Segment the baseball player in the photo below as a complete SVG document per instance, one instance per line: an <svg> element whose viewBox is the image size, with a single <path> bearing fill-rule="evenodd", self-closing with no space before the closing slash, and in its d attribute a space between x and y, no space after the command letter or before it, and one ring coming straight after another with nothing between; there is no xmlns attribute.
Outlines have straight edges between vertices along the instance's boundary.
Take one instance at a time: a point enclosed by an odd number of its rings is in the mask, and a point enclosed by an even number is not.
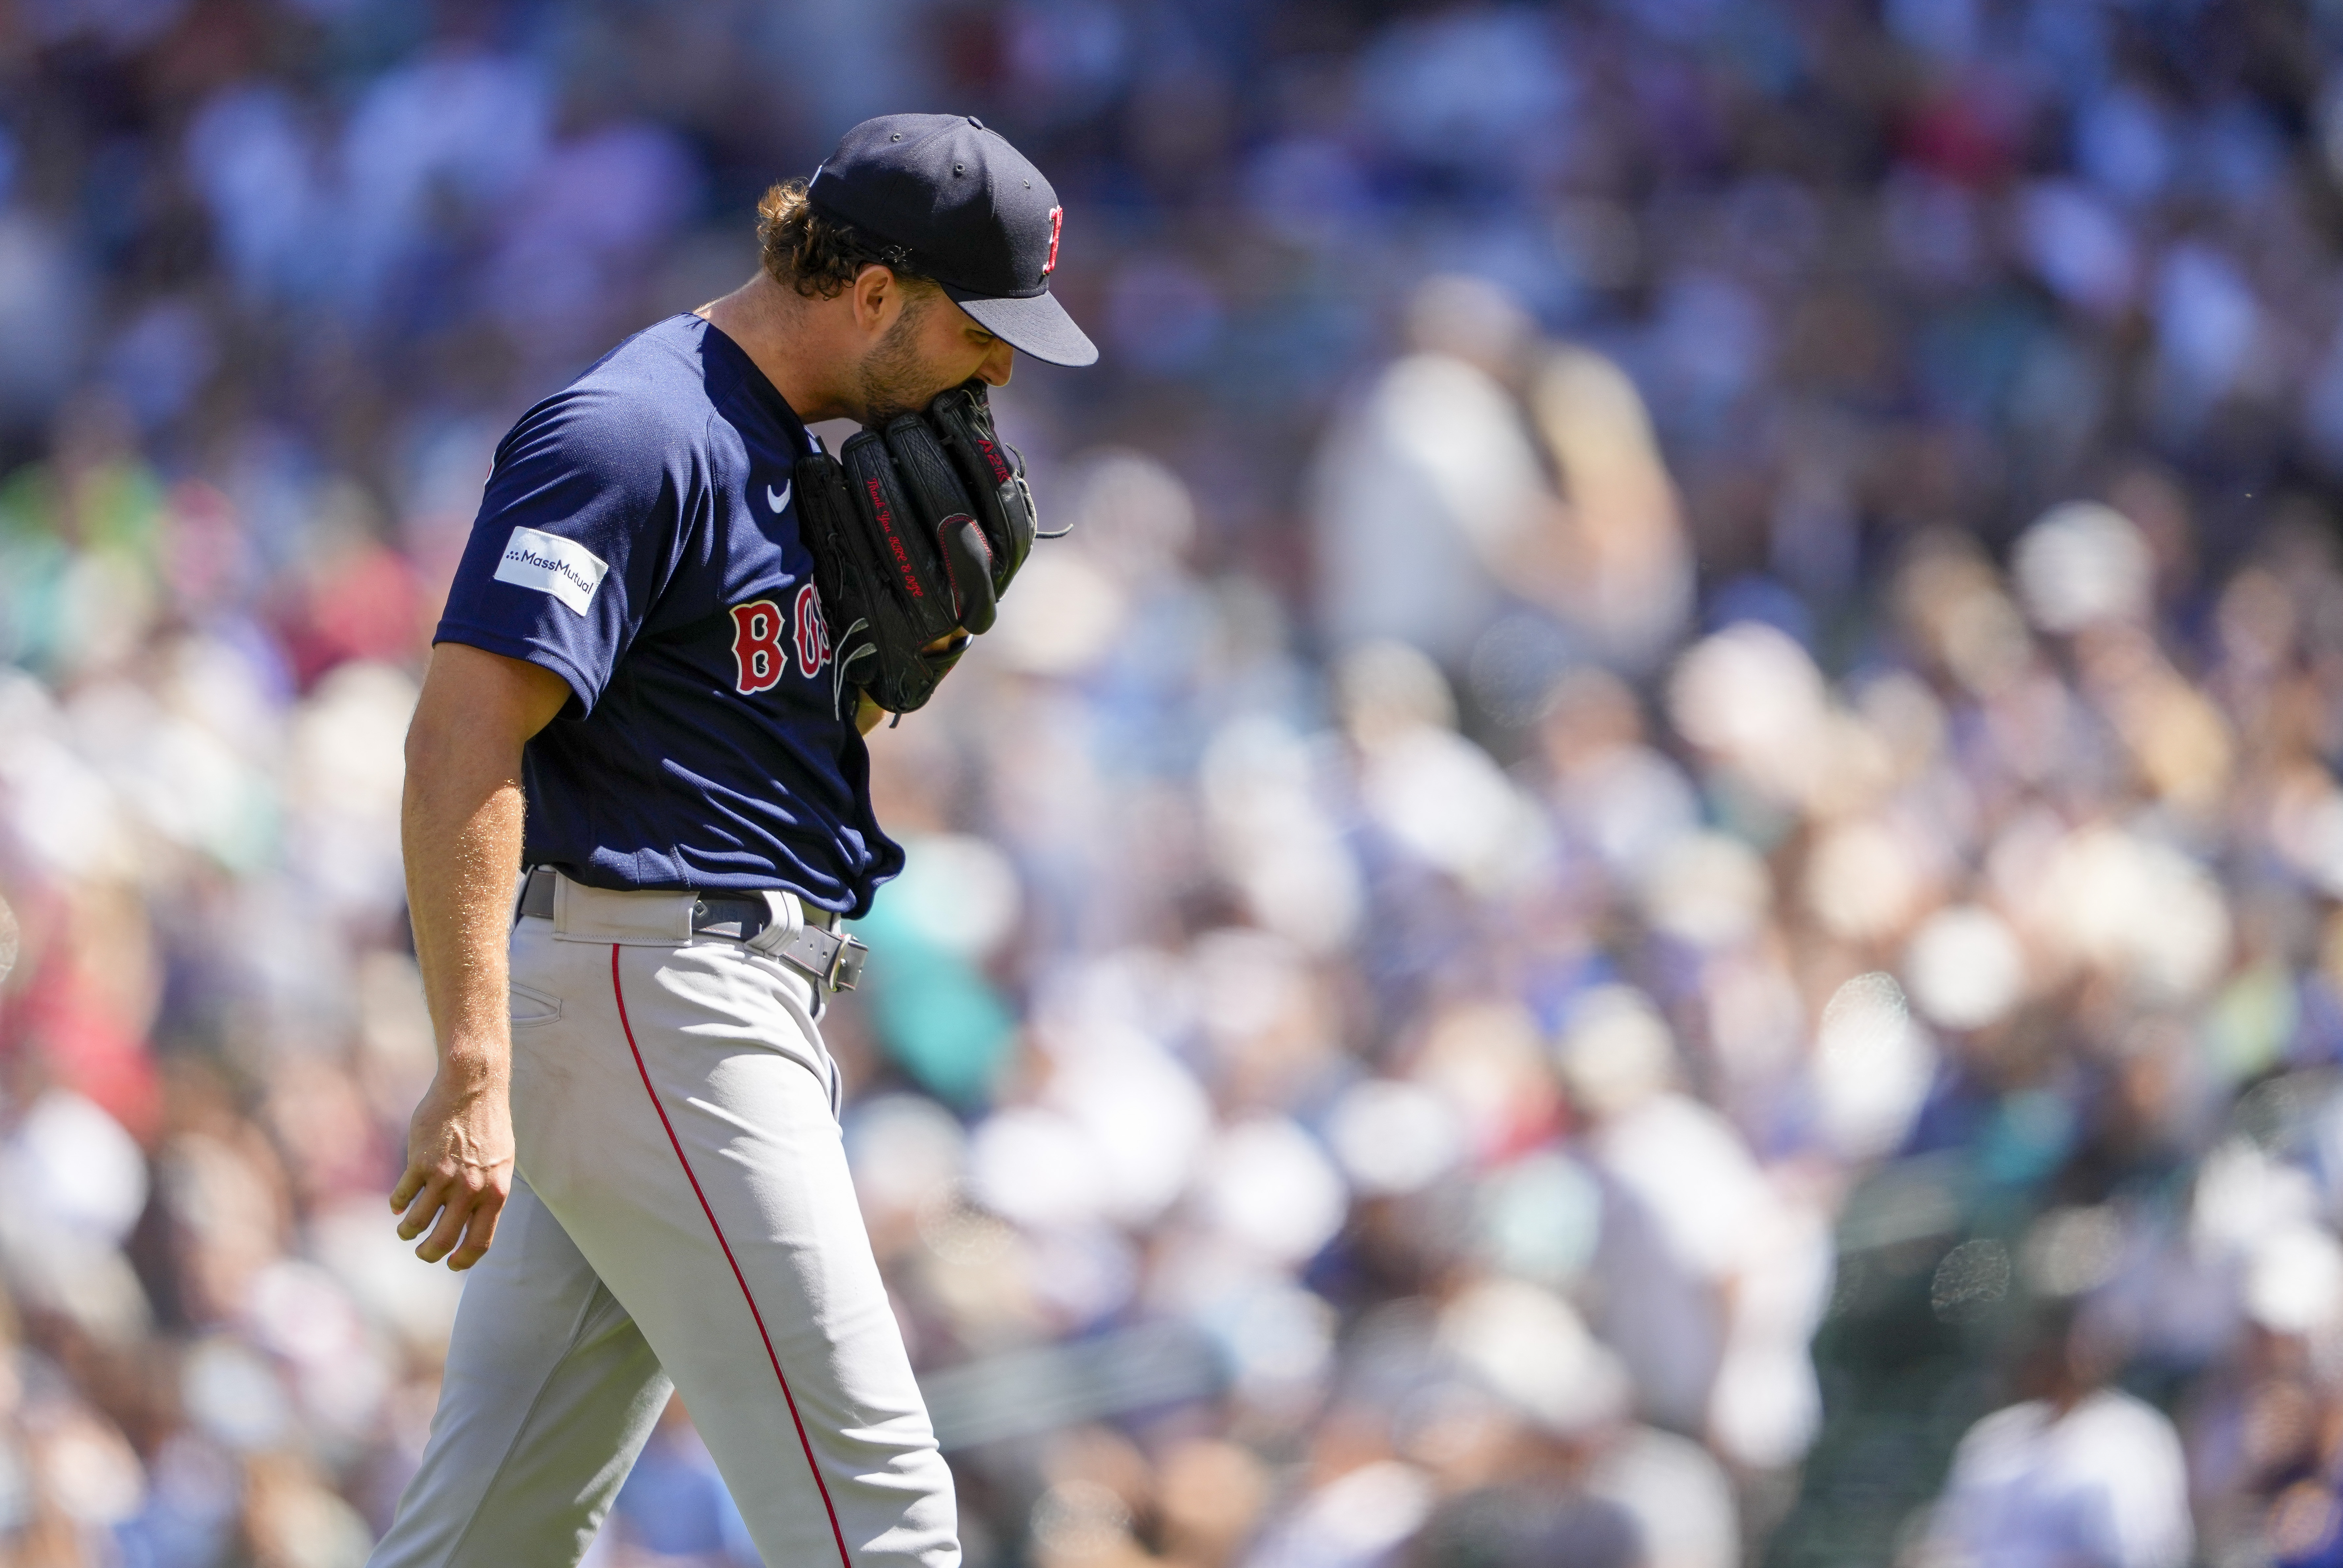
<svg viewBox="0 0 2343 1568"><path fill-rule="evenodd" d="M1061 207L1038 169L974 117L895 115L856 126L809 181L777 186L760 203L760 274L713 305L649 327L523 417L502 443L449 598L408 739L404 839L412 920L440 1054L391 1203L420 1258L469 1271L424 1460L372 1562L378 1568L574 1564L587 1549L672 1388L684 1399L768 1563L795 1568L957 1563L954 1496L862 1227L839 1136L840 1076L816 1027L828 992L852 982L861 948L837 929L902 861L872 817L863 736L880 709L838 675L844 638L871 634L822 602L816 554L799 504L808 474L864 473L818 453L806 423L846 417L895 441L948 391L964 414L950 450L989 472L979 521L1023 497L1022 470L993 448L982 390L1009 382L1014 351L1079 366L1097 352L1047 290L1059 251ZM988 561L1001 582L1020 547L956 514L929 530L950 547L949 605ZM909 650L909 667L940 678L967 635L958 631Z"/></svg>

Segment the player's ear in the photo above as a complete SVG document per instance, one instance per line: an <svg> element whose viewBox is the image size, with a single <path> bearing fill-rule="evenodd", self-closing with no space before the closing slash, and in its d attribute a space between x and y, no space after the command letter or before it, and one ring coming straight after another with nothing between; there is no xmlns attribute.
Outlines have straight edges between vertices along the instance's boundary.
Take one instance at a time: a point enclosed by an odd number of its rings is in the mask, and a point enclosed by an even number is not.
<svg viewBox="0 0 2343 1568"><path fill-rule="evenodd" d="M892 271L881 263L868 263L860 268L850 290L855 323L864 332L876 335L887 325L889 303L900 299L902 290Z"/></svg>

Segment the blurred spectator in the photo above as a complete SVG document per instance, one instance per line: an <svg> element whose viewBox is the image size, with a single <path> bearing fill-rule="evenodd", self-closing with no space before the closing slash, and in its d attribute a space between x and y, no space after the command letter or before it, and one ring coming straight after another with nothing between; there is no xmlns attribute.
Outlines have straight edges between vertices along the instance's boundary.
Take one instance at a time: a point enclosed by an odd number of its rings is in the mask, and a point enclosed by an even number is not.
<svg viewBox="0 0 2343 1568"><path fill-rule="evenodd" d="M1339 644L1383 636L1407 642L1457 668L1507 656L1486 643L1491 620L1510 602L1557 616L1584 655L1643 671L1664 650L1689 605L1690 568L1674 491L1639 392L1614 363L1584 348L1546 347L1521 305L1487 279L1450 276L1427 280L1409 301L1405 327L1414 350L1383 371L1359 407L1338 418L1316 460L1313 506L1323 628Z"/></svg>
<svg viewBox="0 0 2343 1568"><path fill-rule="evenodd" d="M2190 1560L2193 1542L2180 1442L2169 1420L2144 1402L2106 1385L2117 1360L2103 1329L2068 1301L2045 1312L2022 1352L2016 1380L2028 1399L1982 1419L1961 1441L1931 1531L1927 1561L1956 1564L2093 1563L2116 1568L2176 1568Z"/></svg>
<svg viewBox="0 0 2343 1568"><path fill-rule="evenodd" d="M1037 549L990 634L921 715L873 739L874 790L909 863L871 916L872 980L826 1026L852 1086L843 1127L876 1251L959 1473L970 1562L1379 1568L1413 1563L2273 1562L2343 1562L2343 563L2331 491L2343 468L2343 19L2332 7L2069 4L1168 5L1140 0L421 8L366 0L48 1L0 15L0 1554L26 1564L354 1563L417 1462L457 1282L409 1258L380 1202L432 1054L400 904L398 745L447 576L499 433L619 335L747 275L752 196L865 114L908 104L978 113L1029 149L1068 198L1062 288L1111 348L1081 386L1030 365L996 402L1064 539ZM593 1551L598 1568L747 1562L727 1493L672 1408ZM1997 1412L1992 1368L2046 1302L2023 1402Z"/></svg>

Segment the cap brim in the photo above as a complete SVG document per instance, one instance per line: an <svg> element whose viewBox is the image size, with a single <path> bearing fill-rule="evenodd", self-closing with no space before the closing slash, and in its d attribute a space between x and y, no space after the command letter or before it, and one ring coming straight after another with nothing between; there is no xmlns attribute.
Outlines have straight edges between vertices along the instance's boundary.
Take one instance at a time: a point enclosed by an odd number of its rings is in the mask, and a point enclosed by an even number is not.
<svg viewBox="0 0 2343 1568"><path fill-rule="evenodd" d="M944 289L970 317L1020 351L1049 363L1069 367L1090 366L1099 358L1098 349L1057 301L1047 292L1026 297L976 297L946 283Z"/></svg>

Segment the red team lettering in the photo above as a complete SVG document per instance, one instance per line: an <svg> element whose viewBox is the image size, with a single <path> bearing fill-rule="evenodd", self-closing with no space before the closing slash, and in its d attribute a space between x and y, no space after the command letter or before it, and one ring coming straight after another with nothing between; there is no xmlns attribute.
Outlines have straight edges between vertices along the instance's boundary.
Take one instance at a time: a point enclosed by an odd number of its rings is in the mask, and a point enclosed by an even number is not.
<svg viewBox="0 0 2343 1568"><path fill-rule="evenodd" d="M737 629L733 649L737 671L736 690L746 696L764 691L777 685L787 667L787 656L780 639L786 624L781 608L771 600L759 600L730 608Z"/></svg>
<svg viewBox="0 0 2343 1568"><path fill-rule="evenodd" d="M830 660L831 656L826 623L817 589L813 584L808 582L799 589L795 601L795 642L800 668L809 675L817 674Z"/></svg>
<svg viewBox="0 0 2343 1568"><path fill-rule="evenodd" d="M816 674L830 661L831 654L826 623L817 588L810 582L801 585L795 595L792 615L787 616L774 600L761 599L729 609L737 629L732 651L736 661L736 690L744 696L760 693L776 686L789 667L784 636L793 637L799 668L807 675Z"/></svg>

